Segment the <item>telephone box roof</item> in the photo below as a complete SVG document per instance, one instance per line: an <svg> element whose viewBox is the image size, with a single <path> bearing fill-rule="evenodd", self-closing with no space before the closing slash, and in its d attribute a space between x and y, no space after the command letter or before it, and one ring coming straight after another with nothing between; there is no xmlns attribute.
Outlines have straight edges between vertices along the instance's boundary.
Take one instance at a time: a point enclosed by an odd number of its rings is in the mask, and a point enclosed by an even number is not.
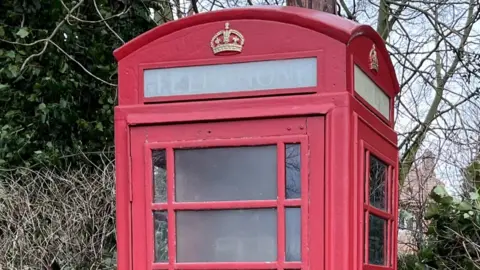
<svg viewBox="0 0 480 270"><path fill-rule="evenodd" d="M248 19L274 21L295 25L310 29L326 35L343 43L348 44L353 37L360 35L366 36L373 40L382 54L387 52L384 44L381 38L375 30L369 26L360 24L333 14L318 11L310 9L286 6L254 6L256 7L234 8L224 9L216 11L201 13L165 23L146 32L133 39L114 51L114 55L118 61L151 42L157 39L179 30L197 25L219 21L241 19Z"/></svg>

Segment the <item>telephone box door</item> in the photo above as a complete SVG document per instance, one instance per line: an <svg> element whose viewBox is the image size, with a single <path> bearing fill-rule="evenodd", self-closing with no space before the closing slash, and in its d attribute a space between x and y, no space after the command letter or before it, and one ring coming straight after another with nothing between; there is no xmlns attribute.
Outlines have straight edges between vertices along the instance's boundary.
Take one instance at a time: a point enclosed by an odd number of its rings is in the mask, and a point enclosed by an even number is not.
<svg viewBox="0 0 480 270"><path fill-rule="evenodd" d="M231 121L133 127L130 129L131 147L132 227L133 269L239 269L321 269L323 238L324 121L322 117L293 118Z"/></svg>

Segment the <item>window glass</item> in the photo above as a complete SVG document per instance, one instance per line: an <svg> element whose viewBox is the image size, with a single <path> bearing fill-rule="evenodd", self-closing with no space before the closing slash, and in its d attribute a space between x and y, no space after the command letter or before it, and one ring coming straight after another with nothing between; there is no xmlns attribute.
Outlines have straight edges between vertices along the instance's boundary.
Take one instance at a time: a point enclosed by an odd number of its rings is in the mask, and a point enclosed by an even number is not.
<svg viewBox="0 0 480 270"><path fill-rule="evenodd" d="M158 203L161 202L166 202L167 198L167 183L166 179L167 175L166 170L166 151L163 149L159 150L152 150L152 154L153 174L154 202Z"/></svg>
<svg viewBox="0 0 480 270"><path fill-rule="evenodd" d="M175 151L175 179L176 201L183 202L222 201L245 200L277 200L277 154L276 145L268 145L266 146L236 147L206 148L198 149L183 149Z"/></svg>
<svg viewBox="0 0 480 270"><path fill-rule="evenodd" d="M359 94L362 98L378 111L386 118L390 121L390 98L385 94L383 90L378 87L376 83L375 83L355 64L354 71L354 78L355 92Z"/></svg>
<svg viewBox="0 0 480 270"><path fill-rule="evenodd" d="M168 216L166 211L153 211L154 223L154 262L168 262L168 222Z"/></svg>
<svg viewBox="0 0 480 270"><path fill-rule="evenodd" d="M275 209L247 209L245 210L214 210L192 211L180 211L176 213L177 239L177 262L248 262L273 261L277 260L277 214Z"/></svg>
<svg viewBox="0 0 480 270"><path fill-rule="evenodd" d="M386 187L387 181L386 182L387 174L387 165L383 162L374 156L375 155L370 154L370 174L369 181L370 191L369 189L370 204L375 207L386 211L387 204L386 206L387 198L386 191L387 185Z"/></svg>
<svg viewBox="0 0 480 270"><path fill-rule="evenodd" d="M317 61L315 56L310 58L271 60L265 61L208 65L153 69L144 70L144 96L148 98L153 97L159 97L183 95L225 93L247 91L253 91L308 87L315 87L317 84Z"/></svg>
<svg viewBox="0 0 480 270"><path fill-rule="evenodd" d="M285 227L286 233L286 261L301 261L301 212L300 208L286 208L286 223Z"/></svg>
<svg viewBox="0 0 480 270"><path fill-rule="evenodd" d="M377 265L384 265L385 263L386 230L386 220L383 219L374 215L370 214L369 217L369 263Z"/></svg>
<svg viewBox="0 0 480 270"><path fill-rule="evenodd" d="M285 166L286 176L285 174L286 182L286 199L293 199L301 197L301 165L300 144L285 144Z"/></svg>

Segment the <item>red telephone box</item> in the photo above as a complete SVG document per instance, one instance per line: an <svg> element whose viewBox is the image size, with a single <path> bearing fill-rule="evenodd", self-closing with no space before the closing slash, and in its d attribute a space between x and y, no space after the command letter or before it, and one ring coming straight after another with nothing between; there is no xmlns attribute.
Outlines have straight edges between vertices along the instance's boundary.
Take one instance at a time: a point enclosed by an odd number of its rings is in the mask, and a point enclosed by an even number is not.
<svg viewBox="0 0 480 270"><path fill-rule="evenodd" d="M199 14L164 24L136 38L115 51L119 66L119 104L115 109L118 263L119 270L169 269L204 269L215 270L238 269L317 270L396 269L397 191L398 150L396 134L393 129L394 99L399 90L393 67L382 39L372 28L329 14L303 8L271 7L238 8Z"/></svg>

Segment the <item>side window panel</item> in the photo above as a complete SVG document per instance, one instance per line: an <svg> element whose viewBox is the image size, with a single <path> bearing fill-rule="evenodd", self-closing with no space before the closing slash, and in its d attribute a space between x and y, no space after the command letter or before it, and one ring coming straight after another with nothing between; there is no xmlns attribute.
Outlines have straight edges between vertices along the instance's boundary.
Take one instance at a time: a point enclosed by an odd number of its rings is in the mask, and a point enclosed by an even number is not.
<svg viewBox="0 0 480 270"><path fill-rule="evenodd" d="M388 238L393 234L390 233L393 223L392 206L388 203L391 197L392 176L391 172L392 168L378 156L367 150L365 153L365 177L364 222L364 241L365 245L364 256L365 269L369 269L368 265L385 266L391 266L392 258L387 257L392 254L391 239Z"/></svg>

